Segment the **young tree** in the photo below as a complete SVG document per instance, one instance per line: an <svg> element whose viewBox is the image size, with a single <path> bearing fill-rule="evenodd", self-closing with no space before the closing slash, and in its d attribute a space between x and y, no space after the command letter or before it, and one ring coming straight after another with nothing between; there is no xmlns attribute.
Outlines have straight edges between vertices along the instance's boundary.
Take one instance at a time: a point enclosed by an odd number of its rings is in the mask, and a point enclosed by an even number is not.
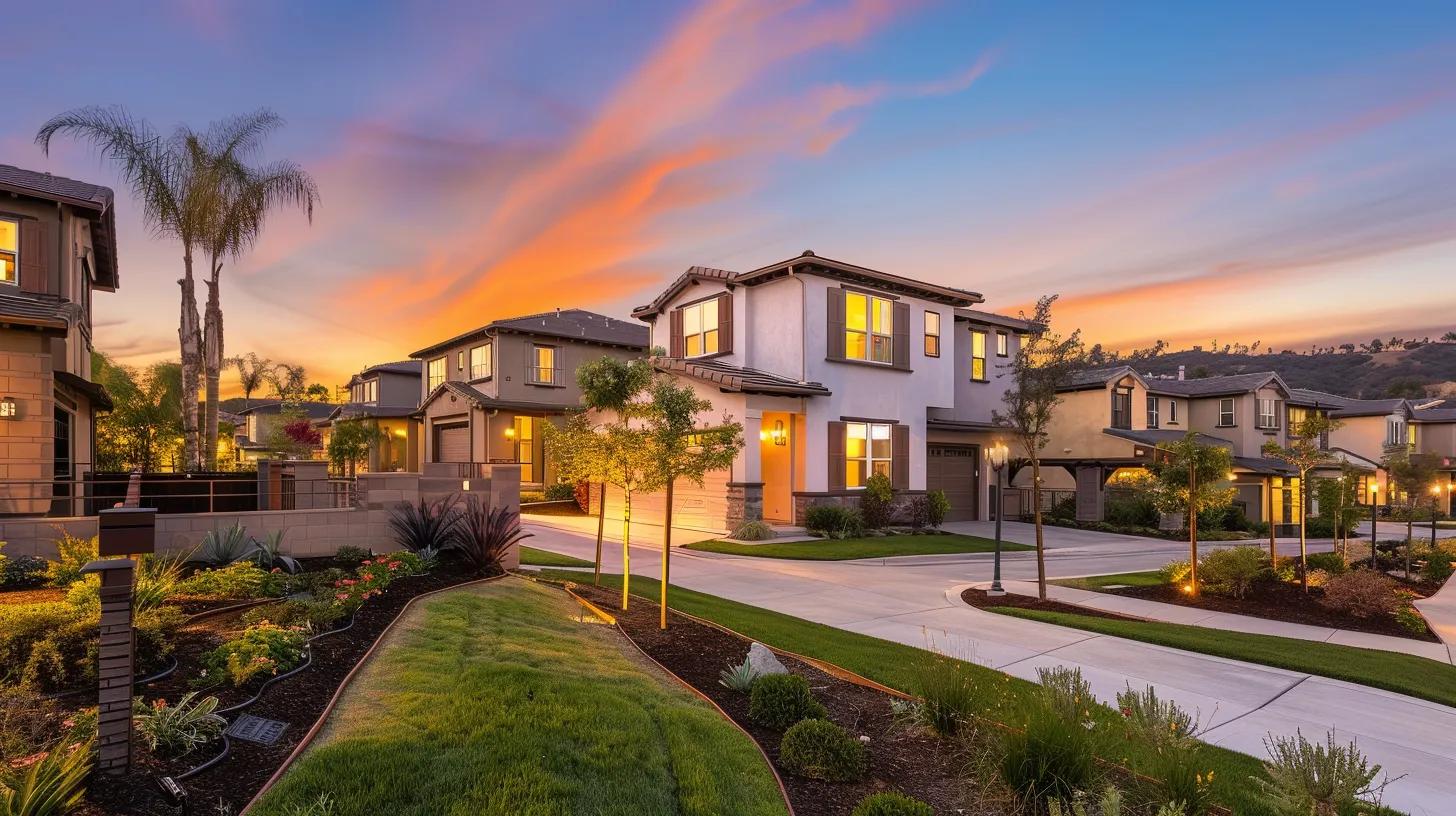
<svg viewBox="0 0 1456 816"><path fill-rule="evenodd" d="M1182 440L1158 446L1149 468L1152 478L1144 483L1146 492L1162 513L1185 513L1190 547L1190 573L1189 592L1195 596L1199 593L1198 574L1198 514L1207 510L1228 506L1235 496L1236 490L1227 484L1232 464L1232 456L1228 447L1200 444L1196 432L1189 432Z"/></svg>
<svg viewBox="0 0 1456 816"><path fill-rule="evenodd" d="M1327 434L1341 426L1340 422L1331 419L1326 415L1317 412L1310 414L1295 427L1288 428L1288 446L1282 446L1273 440L1266 442L1262 449L1263 456L1283 462L1295 470L1299 481L1300 499L1299 530L1301 587L1308 593L1307 534L1307 522L1310 493L1309 473L1334 461L1334 454L1321 446L1321 441ZM1275 562L1274 539L1271 534L1270 564Z"/></svg>
<svg viewBox="0 0 1456 816"><path fill-rule="evenodd" d="M1360 514L1359 478L1361 471L1347 461L1340 460L1340 476L1333 478L1319 478L1314 480L1314 493L1317 498L1321 517L1334 518L1334 534L1341 546L1341 551L1348 559L1348 532L1358 523Z"/></svg>
<svg viewBox="0 0 1456 816"><path fill-rule="evenodd" d="M328 402L332 396L331 390L325 385L321 383L314 383L309 385L305 391L304 396L307 400L318 402Z"/></svg>
<svg viewBox="0 0 1456 816"><path fill-rule="evenodd" d="M1405 575L1410 578L1412 566L1412 547L1414 519L1418 510L1428 499L1430 487L1435 482L1438 471L1437 462L1433 457L1411 453L1403 447L1387 454L1382 461L1388 473L1392 487L1386 500L1393 507L1399 507L1407 522L1407 534L1405 546ZM1372 568L1376 564L1372 558ZM1372 542L1372 553L1375 548Z"/></svg>
<svg viewBox="0 0 1456 816"><path fill-rule="evenodd" d="M96 456L98 469L113 471L139 470L149 472L158 470L163 462L174 458L174 451L182 442L180 387L180 366L174 362L156 362L142 372L115 363L100 352L92 352L93 379L107 389L113 400L114 410L98 417L96 428Z"/></svg>
<svg viewBox="0 0 1456 816"><path fill-rule="evenodd" d="M240 386L244 395L244 408L250 407L251 395L266 383L267 374L273 367L272 361L264 358L259 358L257 354L249 351L246 355L230 358L230 363L237 372Z"/></svg>
<svg viewBox="0 0 1456 816"><path fill-rule="evenodd" d="M1448 331L1441 336L1441 342L1446 343L1456 343L1456 331Z"/></svg>
<svg viewBox="0 0 1456 816"><path fill-rule="evenodd" d="M367 459L372 448L387 439L387 435L378 425L376 420L364 416L337 420L333 424L326 449L326 454L331 465L338 471L351 479L356 477L358 462Z"/></svg>
<svg viewBox="0 0 1456 816"><path fill-rule="evenodd" d="M1031 316L1021 315L1032 325L1010 364L1012 387L1005 392L1002 409L992 412L995 424L1006 429L1021 447L1032 468L1033 480L1033 506L1039 593L1042 599L1047 598L1041 494L1042 486L1040 456L1049 439L1049 429L1056 406L1061 402L1060 391L1084 365L1084 352L1079 329L1064 337L1054 332L1051 326L1051 310L1058 296L1048 295L1039 299Z"/></svg>

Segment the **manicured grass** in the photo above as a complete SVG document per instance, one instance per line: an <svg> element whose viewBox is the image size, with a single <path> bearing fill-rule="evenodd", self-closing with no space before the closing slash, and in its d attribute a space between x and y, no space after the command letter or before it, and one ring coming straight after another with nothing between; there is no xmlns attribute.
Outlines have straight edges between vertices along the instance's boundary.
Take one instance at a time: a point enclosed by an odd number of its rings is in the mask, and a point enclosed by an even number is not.
<svg viewBox="0 0 1456 816"><path fill-rule="evenodd" d="M928 535L894 535L836 540L826 539L778 543L747 544L717 540L685 545L688 549L747 556L801 560L830 561L916 555L993 552L995 543L990 539L958 534L932 534ZM1002 552L1029 550L1033 547L1002 541Z"/></svg>
<svg viewBox="0 0 1456 816"><path fill-rule="evenodd" d="M558 590L513 579L443 594L411 612L349 691L321 737L252 812L260 816L280 816L329 794L337 814L545 816L585 813L624 816L652 813L698 816L737 813L768 816L787 812L770 770L750 740L698 698L643 663L613 628L578 621L579 607Z"/></svg>
<svg viewBox="0 0 1456 816"><path fill-rule="evenodd" d="M1235 632L1171 623L1121 620L1055 611L1000 607L988 611L1206 654L1313 674L1396 692L1447 705L1456 705L1456 667L1425 658L1391 652L1266 635Z"/></svg>
<svg viewBox="0 0 1456 816"><path fill-rule="evenodd" d="M1164 583L1157 571L1146 571L1092 576L1058 580L1051 582L1059 585L1086 590L1097 590L1116 585L1140 587L1158 586Z"/></svg>
<svg viewBox="0 0 1456 816"><path fill-rule="evenodd" d="M668 599L673 608L718 623L747 636L779 648L834 663L890 687L914 694L916 670L928 657L922 649L843 630L710 595L673 586ZM1254 757L1206 744L1200 754L1214 774L1213 785L1218 799L1241 816L1273 816L1273 811L1248 778L1263 775L1262 763ZM969 663L967 670L987 683L1004 684L1011 695L1024 695L1033 688L1030 683L983 666ZM1149 767L1152 754L1130 743L1122 742L1106 758L1134 767ZM658 581L634 574L631 584L632 593L656 602L660 588ZM1093 715L1114 733L1121 716L1109 708L1098 706ZM579 574L543 571L543 577L579 582ZM620 575L603 575L602 584L620 590Z"/></svg>
<svg viewBox="0 0 1456 816"><path fill-rule="evenodd" d="M528 547L523 545L520 549L521 564L526 565L555 567L594 567L593 562L549 551Z"/></svg>

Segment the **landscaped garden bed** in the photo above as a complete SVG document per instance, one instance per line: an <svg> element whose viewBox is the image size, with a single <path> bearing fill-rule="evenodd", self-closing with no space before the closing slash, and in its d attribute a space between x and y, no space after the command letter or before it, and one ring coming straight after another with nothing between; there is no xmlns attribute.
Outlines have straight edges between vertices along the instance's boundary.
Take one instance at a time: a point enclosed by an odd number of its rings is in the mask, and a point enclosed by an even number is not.
<svg viewBox="0 0 1456 816"><path fill-rule="evenodd" d="M916 534L897 534L837 539L830 538L783 542L767 541L760 543L747 543L718 540L686 544L685 549L746 556L804 560L844 560L936 554L987 553L996 549L992 540L974 536L934 531L927 531ZM1025 545L1002 541L1002 552L1025 551L1033 548Z"/></svg>

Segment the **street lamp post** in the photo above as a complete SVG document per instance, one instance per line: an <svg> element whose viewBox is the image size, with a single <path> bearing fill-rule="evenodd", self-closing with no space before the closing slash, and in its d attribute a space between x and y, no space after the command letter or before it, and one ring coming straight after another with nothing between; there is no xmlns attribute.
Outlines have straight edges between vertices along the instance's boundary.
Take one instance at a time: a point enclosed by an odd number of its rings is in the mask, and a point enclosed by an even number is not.
<svg viewBox="0 0 1456 816"><path fill-rule="evenodd" d="M1368 487L1371 499L1371 521L1372 525L1371 538L1371 569L1378 569L1377 552L1378 496L1379 486L1373 475Z"/></svg>
<svg viewBox="0 0 1456 816"><path fill-rule="evenodd" d="M987 594L993 596L1005 595L1005 591L1001 583L1001 561L1002 517L1005 504L1003 496L1004 487L1002 477L1003 470L1008 460L1009 450L1004 443L997 441L988 449L987 454L995 476L996 492L994 557L993 566L993 582Z"/></svg>
<svg viewBox="0 0 1456 816"><path fill-rule="evenodd" d="M1348 559L1347 532L1343 523L1343 503L1346 490L1345 477L1342 473L1337 479L1339 493L1338 497L1335 530L1336 541L1343 557Z"/></svg>

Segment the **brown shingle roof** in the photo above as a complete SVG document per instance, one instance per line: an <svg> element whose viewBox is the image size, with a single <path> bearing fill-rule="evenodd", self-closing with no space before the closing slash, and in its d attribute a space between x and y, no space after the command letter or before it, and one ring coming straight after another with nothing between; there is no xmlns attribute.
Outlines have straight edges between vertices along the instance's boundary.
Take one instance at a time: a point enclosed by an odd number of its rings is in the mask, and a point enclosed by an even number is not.
<svg viewBox="0 0 1456 816"><path fill-rule="evenodd" d="M67 332L69 325L66 302L55 296L23 293L0 293L0 324L6 324L31 327L49 333L59 333L63 335Z"/></svg>
<svg viewBox="0 0 1456 816"><path fill-rule="evenodd" d="M419 358L440 352L461 343L502 331L584 341L632 349L646 350L650 332L648 328L641 324L580 309L566 309L498 320L411 353L411 358Z"/></svg>
<svg viewBox="0 0 1456 816"><path fill-rule="evenodd" d="M0 164L0 189L27 196L60 202L92 212L90 219L92 244L95 255L95 268L91 270L97 287L113 292L119 284L119 275L117 262L114 193L110 188L45 173L27 170L10 165Z"/></svg>
<svg viewBox="0 0 1456 816"><path fill-rule="evenodd" d="M761 370L735 366L716 360L707 360L660 357L653 360L654 366L660 371L691 377L718 385L723 391L775 395L804 396L830 395L830 390L818 382L802 382Z"/></svg>

